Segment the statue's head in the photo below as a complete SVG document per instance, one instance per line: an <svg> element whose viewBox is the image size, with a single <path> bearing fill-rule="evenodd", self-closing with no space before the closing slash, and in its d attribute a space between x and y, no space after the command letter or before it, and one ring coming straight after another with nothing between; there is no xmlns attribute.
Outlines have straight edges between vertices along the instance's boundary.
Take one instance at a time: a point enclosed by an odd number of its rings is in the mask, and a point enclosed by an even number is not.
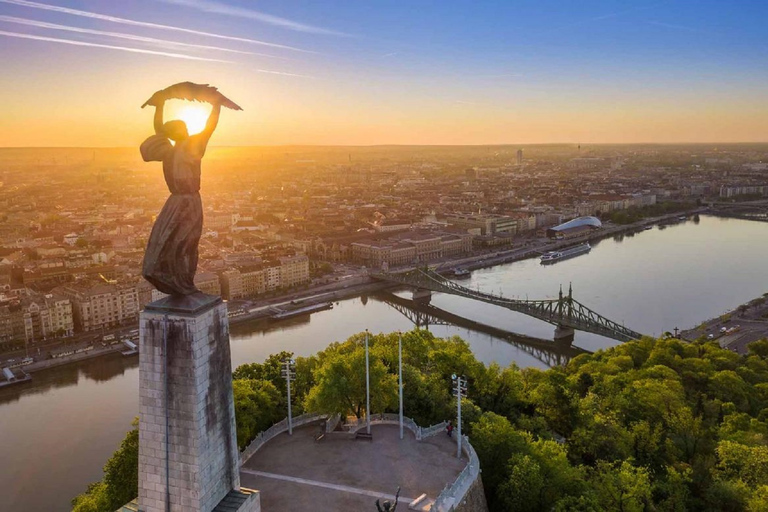
<svg viewBox="0 0 768 512"><path fill-rule="evenodd" d="M181 120L172 120L164 123L163 128L163 132L165 136L171 139L176 142L182 141L188 138L189 134L185 122Z"/></svg>
<svg viewBox="0 0 768 512"><path fill-rule="evenodd" d="M384 511L390 511L392 508L393 504L388 500L382 504L383 506Z"/></svg>

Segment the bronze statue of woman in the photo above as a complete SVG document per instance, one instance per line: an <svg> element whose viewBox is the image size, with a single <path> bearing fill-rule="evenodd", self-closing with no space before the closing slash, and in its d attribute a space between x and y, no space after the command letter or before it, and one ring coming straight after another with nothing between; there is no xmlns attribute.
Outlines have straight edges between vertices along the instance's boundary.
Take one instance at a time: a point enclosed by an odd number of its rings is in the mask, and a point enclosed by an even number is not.
<svg viewBox="0 0 768 512"><path fill-rule="evenodd" d="M208 142L217 125L222 104L215 101L203 132L189 136L185 122L177 119L163 123L163 110L165 98L157 94L147 103L156 107L154 118L155 134L141 143L140 150L144 161L162 161L165 181L171 194L155 222L148 241L143 263L142 275L160 291L173 296L186 296L200 291L193 284L198 261L198 245L202 233L203 215L200 193L201 160L205 153Z"/></svg>

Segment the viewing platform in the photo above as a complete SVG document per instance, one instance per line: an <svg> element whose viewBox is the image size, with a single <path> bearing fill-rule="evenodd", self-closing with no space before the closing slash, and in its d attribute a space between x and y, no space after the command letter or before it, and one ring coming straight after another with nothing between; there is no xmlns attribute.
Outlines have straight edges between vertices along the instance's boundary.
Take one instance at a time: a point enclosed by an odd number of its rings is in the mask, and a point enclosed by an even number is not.
<svg viewBox="0 0 768 512"><path fill-rule="evenodd" d="M375 510L376 499L394 501L396 490L401 487L398 510L416 510L481 512L486 510L484 498L480 507L454 508L454 498L447 496L458 487L468 496L470 487L482 494L482 485L474 485L474 476L479 481L479 468L469 462L471 457L464 452L461 459L456 458L456 438L447 436L442 428L433 429L431 436L418 440L415 431L404 427L404 439L399 439L399 426L389 421L378 422L374 414L371 428L372 440L356 439L354 431L365 432L364 424L349 431L335 431L318 435L325 422L319 421L293 429L292 437L285 432L276 435L267 441L242 464L241 471L242 486L259 490L262 510L272 512L292 512L298 510L312 510L320 504L326 510Z"/></svg>

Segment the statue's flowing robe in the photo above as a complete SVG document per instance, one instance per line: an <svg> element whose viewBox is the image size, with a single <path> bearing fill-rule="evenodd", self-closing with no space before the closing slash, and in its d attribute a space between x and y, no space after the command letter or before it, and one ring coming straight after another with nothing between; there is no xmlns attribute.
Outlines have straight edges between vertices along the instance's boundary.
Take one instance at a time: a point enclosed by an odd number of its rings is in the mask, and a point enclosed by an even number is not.
<svg viewBox="0 0 768 512"><path fill-rule="evenodd" d="M194 141L189 139L172 145L168 139L161 135L153 135L141 144L140 150L144 161L162 161L165 181L171 193L155 222L148 241L143 263L142 275L160 291L172 295L188 295L198 291L193 283L198 261L198 246L202 231L203 218L202 205L200 194L201 157L195 149Z"/></svg>

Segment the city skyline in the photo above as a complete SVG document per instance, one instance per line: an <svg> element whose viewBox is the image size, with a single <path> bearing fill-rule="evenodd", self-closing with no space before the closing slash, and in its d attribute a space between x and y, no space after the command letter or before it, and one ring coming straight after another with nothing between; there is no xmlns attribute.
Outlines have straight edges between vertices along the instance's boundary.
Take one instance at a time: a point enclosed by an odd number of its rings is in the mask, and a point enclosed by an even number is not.
<svg viewBox="0 0 768 512"><path fill-rule="evenodd" d="M6 70L0 93L9 100L1 126L4 147L37 146L113 147L137 145L151 129L151 111L138 109L153 91L184 79L215 85L245 108L243 115L225 114L227 121L211 142L216 146L294 145L465 144L753 142L768 141L768 129L761 121L766 113L764 54L767 40L759 24L768 8L758 4L679 1L648 3L590 1L574 6L561 1L482 4L456 1L438 5L426 2L404 4L340 2L333 7L305 2L295 5L224 0L140 0L127 5L99 2L0 0L0 26Z"/></svg>

